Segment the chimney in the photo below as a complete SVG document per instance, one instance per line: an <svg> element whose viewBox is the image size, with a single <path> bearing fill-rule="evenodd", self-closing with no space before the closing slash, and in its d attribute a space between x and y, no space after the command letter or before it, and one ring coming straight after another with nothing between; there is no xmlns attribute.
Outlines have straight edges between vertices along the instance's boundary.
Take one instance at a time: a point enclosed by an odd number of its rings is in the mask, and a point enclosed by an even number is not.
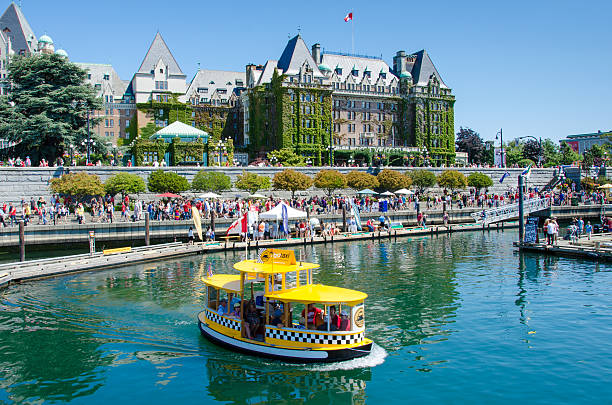
<svg viewBox="0 0 612 405"><path fill-rule="evenodd" d="M398 51L393 59L393 67L396 74L398 75L402 72L407 70L407 66L406 53L405 51Z"/></svg>
<svg viewBox="0 0 612 405"><path fill-rule="evenodd" d="M312 46L312 56L316 64L318 65L322 63L321 52L321 47L319 43L317 43Z"/></svg>
<svg viewBox="0 0 612 405"><path fill-rule="evenodd" d="M246 85L249 89L253 87L255 83L254 82L253 70L256 68L254 64L250 64L246 65Z"/></svg>

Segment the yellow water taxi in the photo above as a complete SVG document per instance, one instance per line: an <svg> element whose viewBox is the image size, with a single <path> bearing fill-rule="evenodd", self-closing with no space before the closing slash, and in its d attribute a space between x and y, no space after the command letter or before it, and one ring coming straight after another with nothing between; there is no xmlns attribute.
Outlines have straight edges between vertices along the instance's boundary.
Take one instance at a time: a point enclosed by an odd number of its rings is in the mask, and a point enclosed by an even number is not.
<svg viewBox="0 0 612 405"><path fill-rule="evenodd" d="M214 343L239 352L298 363L329 362L346 360L367 355L371 351L372 341L365 337L365 319L364 304L367 294L354 290L312 283L314 269L319 268L318 264L296 261L294 252L289 250L265 249L256 260L243 260L233 266L240 274L208 274L203 280L207 287L207 307L198 314L198 323L202 334Z"/></svg>

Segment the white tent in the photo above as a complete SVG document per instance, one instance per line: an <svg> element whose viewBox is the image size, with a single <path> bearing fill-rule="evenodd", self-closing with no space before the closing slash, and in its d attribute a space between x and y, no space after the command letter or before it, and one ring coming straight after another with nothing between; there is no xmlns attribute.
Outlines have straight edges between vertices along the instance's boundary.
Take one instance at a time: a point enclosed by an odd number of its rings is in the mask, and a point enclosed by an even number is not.
<svg viewBox="0 0 612 405"><path fill-rule="evenodd" d="M386 196L394 196L395 194L391 192L387 191L386 191L382 193L381 194L381 195Z"/></svg>
<svg viewBox="0 0 612 405"><path fill-rule="evenodd" d="M301 211L293 208L282 202L272 209L272 210L259 214L259 218L263 220L282 220L282 206L287 206L287 213L288 219L302 218L306 218L308 214L304 211Z"/></svg>
<svg viewBox="0 0 612 405"><path fill-rule="evenodd" d="M199 198L204 199L214 199L219 198L222 196L212 192L209 192L199 195Z"/></svg>
<svg viewBox="0 0 612 405"><path fill-rule="evenodd" d="M246 198L259 199L263 199L267 198L267 197L261 194L256 194L258 193L250 195Z"/></svg>
<svg viewBox="0 0 612 405"><path fill-rule="evenodd" d="M403 189L398 190L394 193L397 194L402 194L409 195L414 194L414 192L408 189L403 188Z"/></svg>

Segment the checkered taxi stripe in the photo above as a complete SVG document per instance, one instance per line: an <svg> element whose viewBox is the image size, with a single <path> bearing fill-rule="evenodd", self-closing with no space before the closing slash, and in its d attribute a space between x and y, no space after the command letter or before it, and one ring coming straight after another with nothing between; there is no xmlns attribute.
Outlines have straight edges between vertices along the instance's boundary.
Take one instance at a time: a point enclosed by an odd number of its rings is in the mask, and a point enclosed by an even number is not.
<svg viewBox="0 0 612 405"><path fill-rule="evenodd" d="M364 332L348 335L341 335L321 334L309 333L294 331L274 329L266 328L266 338L284 340L304 343L334 345L347 345L361 342L364 338Z"/></svg>
<svg viewBox="0 0 612 405"><path fill-rule="evenodd" d="M241 330L241 323L237 321L225 318L215 313L210 311L206 311L206 318L211 321L216 323L227 328L239 331Z"/></svg>

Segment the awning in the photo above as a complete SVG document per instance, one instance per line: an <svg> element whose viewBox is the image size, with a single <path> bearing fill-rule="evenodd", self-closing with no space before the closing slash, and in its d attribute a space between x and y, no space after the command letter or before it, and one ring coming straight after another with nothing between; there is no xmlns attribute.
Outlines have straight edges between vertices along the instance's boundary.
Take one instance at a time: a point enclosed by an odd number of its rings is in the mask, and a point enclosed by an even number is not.
<svg viewBox="0 0 612 405"><path fill-rule="evenodd" d="M367 298L367 294L359 291L337 287L317 284L308 285L289 290L264 295L271 300L277 300L285 302L297 302L306 304L311 303L330 304L341 303L345 303L349 305L354 305L363 301Z"/></svg>
<svg viewBox="0 0 612 405"><path fill-rule="evenodd" d="M203 277L202 280L206 285L219 289L223 289L227 291L238 293L240 292L240 275L226 274L216 274L210 277Z"/></svg>

